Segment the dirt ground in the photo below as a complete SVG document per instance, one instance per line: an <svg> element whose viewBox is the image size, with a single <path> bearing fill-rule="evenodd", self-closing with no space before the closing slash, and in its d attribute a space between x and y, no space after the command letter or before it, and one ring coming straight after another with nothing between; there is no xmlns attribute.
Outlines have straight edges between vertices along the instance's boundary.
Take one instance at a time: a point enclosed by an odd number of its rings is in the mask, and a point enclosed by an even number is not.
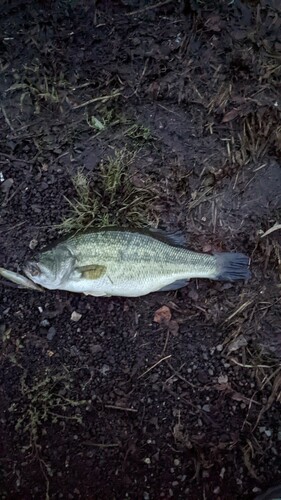
<svg viewBox="0 0 281 500"><path fill-rule="evenodd" d="M252 258L252 279L247 283L220 283L193 279L189 286L176 292L155 294L134 299L86 297L59 291L41 293L20 289L2 280L0 286L0 487L1 499L189 499L252 499L262 490L281 482L281 426L280 419L281 385L280 230L264 233L281 220L280 103L281 4L279 0L219 1L197 0L152 2L143 0L54 1L2 0L0 8L0 89L1 93L0 152L0 265L17 271L31 254L56 238L56 227L70 210L66 199L75 197L72 177L81 168L96 180L100 162L126 146L136 153L131 168L133 183L151 186L154 198L151 209L159 226L184 231L189 248L207 251L215 249L245 252ZM172 317L162 324L155 322L155 314L163 305Z"/></svg>

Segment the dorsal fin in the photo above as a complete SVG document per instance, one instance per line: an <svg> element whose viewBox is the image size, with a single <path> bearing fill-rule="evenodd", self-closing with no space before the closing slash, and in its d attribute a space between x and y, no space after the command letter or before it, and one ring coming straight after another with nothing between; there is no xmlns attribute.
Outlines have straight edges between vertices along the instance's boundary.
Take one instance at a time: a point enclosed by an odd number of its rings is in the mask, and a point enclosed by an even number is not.
<svg viewBox="0 0 281 500"><path fill-rule="evenodd" d="M168 231L157 228L151 228L147 229L141 229L139 232L155 238L168 244L173 246L180 247L184 247L186 242L186 240L184 234L180 231L179 230L175 231Z"/></svg>

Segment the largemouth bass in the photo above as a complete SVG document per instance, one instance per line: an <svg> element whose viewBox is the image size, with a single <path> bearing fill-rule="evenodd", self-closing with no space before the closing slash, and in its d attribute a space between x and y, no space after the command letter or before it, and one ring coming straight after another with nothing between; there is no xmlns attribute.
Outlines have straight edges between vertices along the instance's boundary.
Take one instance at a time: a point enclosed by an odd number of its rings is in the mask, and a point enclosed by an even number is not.
<svg viewBox="0 0 281 500"><path fill-rule="evenodd" d="M249 257L239 253L218 253L214 255L194 252L183 247L182 242L176 234L168 234L158 230L141 231L105 228L75 235L64 241L58 243L51 249L39 254L38 259L27 263L24 270L25 274L34 282L48 289L58 289L98 296L120 296L133 297L146 295L151 292L173 290L185 286L190 278L208 278L214 280L244 280L250 278L249 263Z"/></svg>

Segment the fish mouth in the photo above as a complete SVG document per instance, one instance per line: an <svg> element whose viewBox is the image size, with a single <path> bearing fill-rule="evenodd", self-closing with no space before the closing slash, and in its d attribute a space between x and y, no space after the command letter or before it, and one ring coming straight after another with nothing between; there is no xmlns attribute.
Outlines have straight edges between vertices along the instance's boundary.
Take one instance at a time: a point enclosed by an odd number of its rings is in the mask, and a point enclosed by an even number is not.
<svg viewBox="0 0 281 500"><path fill-rule="evenodd" d="M27 262L24 267L23 270L26 275L30 278L32 279L33 278L41 275L41 271L39 266L37 262L31 261L33 262Z"/></svg>

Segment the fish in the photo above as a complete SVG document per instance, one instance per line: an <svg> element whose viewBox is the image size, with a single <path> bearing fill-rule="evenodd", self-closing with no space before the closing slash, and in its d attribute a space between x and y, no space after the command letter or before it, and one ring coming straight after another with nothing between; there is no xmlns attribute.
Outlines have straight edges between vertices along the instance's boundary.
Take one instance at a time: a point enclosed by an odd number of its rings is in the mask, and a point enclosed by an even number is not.
<svg viewBox="0 0 281 500"><path fill-rule="evenodd" d="M40 253L37 258L26 263L24 270L25 275L31 280L44 288L64 290L99 297L113 296L134 297L143 296L153 292L175 290L186 286L190 278L205 278L225 281L246 280L250 278L249 264L250 260L246 255L239 253L219 253L211 254L194 252L185 248L182 237L177 233L168 233L158 229L143 230L121 229L108 227L75 234Z"/></svg>
<svg viewBox="0 0 281 500"><path fill-rule="evenodd" d="M22 288L26 288L36 290L38 291L43 292L43 289L32 281L26 277L18 273L8 270L4 268L0 267L0 275L8 280L13 282L18 285Z"/></svg>

